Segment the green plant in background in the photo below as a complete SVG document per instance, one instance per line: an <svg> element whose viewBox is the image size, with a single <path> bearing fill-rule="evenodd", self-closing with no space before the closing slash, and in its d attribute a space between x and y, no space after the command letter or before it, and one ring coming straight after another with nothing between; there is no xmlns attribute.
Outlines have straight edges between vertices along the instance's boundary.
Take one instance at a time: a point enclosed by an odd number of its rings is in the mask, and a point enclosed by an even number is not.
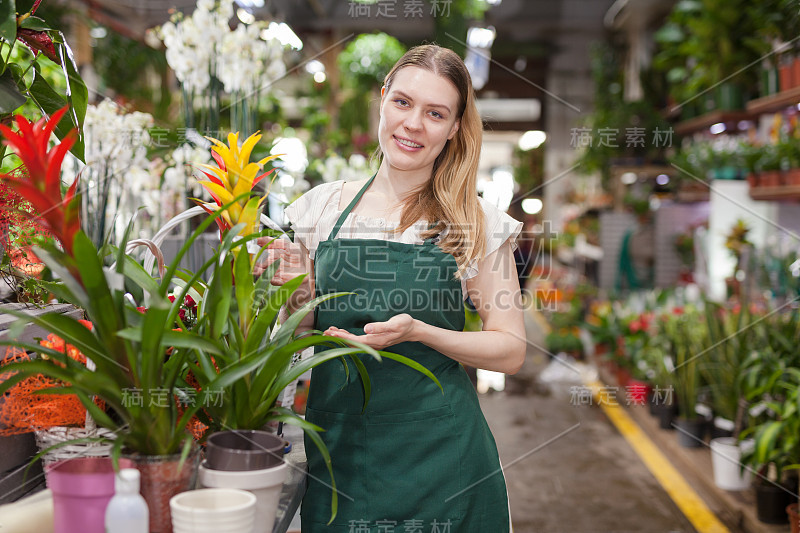
<svg viewBox="0 0 800 533"><path fill-rule="evenodd" d="M683 266L693 270L694 266L694 236L693 231L690 229L685 232L676 235L674 241L674 248Z"/></svg>
<svg viewBox="0 0 800 533"><path fill-rule="evenodd" d="M72 148L73 154L83 161L83 142L81 134L88 98L88 91L79 73L71 51L61 32L51 27L41 18L34 16L42 0L36 0L28 13L16 14L16 0L4 0L0 5L0 120L8 119L13 112L29 101L33 102L42 114L51 115L66 105L70 105L70 110L54 131L61 140L73 126L80 132ZM58 91L43 73L47 63L58 65L63 75L64 89ZM30 50L30 54L15 54L12 59L12 52L23 46ZM0 149L0 161L5 154L6 149L4 145Z"/></svg>
<svg viewBox="0 0 800 533"><path fill-rule="evenodd" d="M657 110L664 105L653 100L657 94L646 94L643 100L631 102L625 100L623 92L623 70L620 58L622 52L607 45L595 45L592 51L592 69L595 88L595 109L585 120L583 124L592 138L590 144L581 147L581 154L579 160L581 172L588 174L600 172L604 186L608 187L611 178L610 167L615 162L637 163L663 161L666 146L652 141L655 131L665 132L670 130L670 125ZM645 136L644 143L629 142L631 131L643 131ZM575 146L581 146L580 139L575 139Z"/></svg>
<svg viewBox="0 0 800 533"><path fill-rule="evenodd" d="M708 345L708 332L701 313L696 307L690 305L662 315L659 325L668 342L669 352L673 359L672 383L678 402L680 416L686 419L693 419L697 417L695 410L697 404L701 386L701 375L699 370L703 351Z"/></svg>
<svg viewBox="0 0 800 533"><path fill-rule="evenodd" d="M345 146L336 146L350 153L354 146L365 142L362 138L368 137L369 129L369 114L363 111L370 107L370 102L379 97L374 91L382 85L384 77L405 52L406 48L395 38L385 33L360 34L342 50L337 59L337 64L343 81L342 94L338 95L339 100L335 125L340 137L345 141Z"/></svg>
<svg viewBox="0 0 800 533"><path fill-rule="evenodd" d="M759 60L769 49L768 41L761 37L760 19L767 11L761 6L753 7L763 3L744 0L682 0L676 3L665 24L654 35L659 48L653 60L656 69L664 74L671 85L671 95L675 104L694 107L701 113L709 110L707 104L720 108L735 108L743 105L742 92L752 92L757 81L758 70L746 68Z"/></svg>
<svg viewBox="0 0 800 533"><path fill-rule="evenodd" d="M745 455L743 460L774 482L783 482L787 471L800 468L800 381L800 360L796 348L800 339L800 313L797 308L787 312L777 310L765 315L765 319L758 325L756 342L758 347L744 363L744 393L753 406L749 411L755 421L742 433L742 437L754 437L755 445L753 451Z"/></svg>
<svg viewBox="0 0 800 533"><path fill-rule="evenodd" d="M708 347L703 353L700 371L709 390L712 405L715 415L734 422L734 436L738 436L745 422L745 362L758 346L755 342L757 335L756 325L762 316L751 311L746 305L732 311L717 303L706 301L704 304L705 324L708 330Z"/></svg>
<svg viewBox="0 0 800 533"><path fill-rule="evenodd" d="M356 37L339 55L337 59L339 68L348 86L362 92L369 92L382 85L384 77L405 52L406 48L395 38L385 33L375 33L373 34L362 34Z"/></svg>
<svg viewBox="0 0 800 533"><path fill-rule="evenodd" d="M122 35L101 25L95 25L92 34L102 36L92 37L98 41L93 49L92 64L100 79L99 92L106 93L105 89L112 89L115 94L121 95L130 100L136 110L146 111L153 115L157 121L163 122L170 121L169 108L172 101L172 92L168 85L168 66L164 52L150 47L145 44ZM152 80L159 80L158 86L154 88Z"/></svg>
<svg viewBox="0 0 800 533"><path fill-rule="evenodd" d="M541 187L543 183L544 175L544 159L545 145L540 145L539 147L525 151L515 146L513 154L513 169L514 181L518 183L521 191L533 191L529 194L542 194Z"/></svg>

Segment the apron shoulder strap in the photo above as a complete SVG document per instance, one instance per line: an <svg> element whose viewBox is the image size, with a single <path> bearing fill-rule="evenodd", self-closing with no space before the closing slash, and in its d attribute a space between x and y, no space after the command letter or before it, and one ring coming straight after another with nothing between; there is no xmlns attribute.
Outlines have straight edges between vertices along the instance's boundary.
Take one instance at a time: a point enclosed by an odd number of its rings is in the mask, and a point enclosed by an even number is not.
<svg viewBox="0 0 800 533"><path fill-rule="evenodd" d="M336 236L345 220L350 213L355 207L361 198L373 181L377 174L376 172L367 182L356 195L350 203L341 214L334 226L327 240L333 240Z"/></svg>

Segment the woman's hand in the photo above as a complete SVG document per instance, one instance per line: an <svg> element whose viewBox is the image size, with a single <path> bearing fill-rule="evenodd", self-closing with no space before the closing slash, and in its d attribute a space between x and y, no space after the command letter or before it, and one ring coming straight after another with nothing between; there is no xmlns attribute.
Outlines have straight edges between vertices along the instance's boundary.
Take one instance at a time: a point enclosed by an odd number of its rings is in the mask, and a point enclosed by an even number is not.
<svg viewBox="0 0 800 533"><path fill-rule="evenodd" d="M413 340L413 334L415 327L415 321L409 314L401 314L393 317L387 321L369 323L364 326L365 335L355 335L345 330L332 326L327 329L323 334L349 340L351 340L363 343L377 350L381 350L387 347L404 342Z"/></svg>
<svg viewBox="0 0 800 533"><path fill-rule="evenodd" d="M280 259L280 263L276 272L271 281L271 285L282 285L288 281L300 275L309 273L307 266L307 253L300 244L294 243L286 239L266 237L260 237L256 242L262 247L267 246L252 270L256 276L260 276L275 260Z"/></svg>
<svg viewBox="0 0 800 533"><path fill-rule="evenodd" d="M286 305L286 312L293 312L311 299L315 289L314 282L313 264L309 257L307 249L300 243L294 243L286 239L275 239L268 237L257 238L257 243L262 247L267 246L254 266L253 271L256 276L260 276L275 260L281 259L273 278L269 281L273 285L282 285L300 275L307 274L303 282L292 295ZM310 324L313 324L313 314L310 314Z"/></svg>

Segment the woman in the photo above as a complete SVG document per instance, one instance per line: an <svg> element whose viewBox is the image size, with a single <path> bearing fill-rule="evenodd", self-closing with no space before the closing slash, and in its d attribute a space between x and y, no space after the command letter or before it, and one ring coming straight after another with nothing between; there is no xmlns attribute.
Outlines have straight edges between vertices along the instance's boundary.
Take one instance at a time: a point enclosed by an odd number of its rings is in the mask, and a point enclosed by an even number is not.
<svg viewBox="0 0 800 533"><path fill-rule="evenodd" d="M332 524L327 469L315 446L308 442L309 481L301 512L303 532L334 531L501 533L509 530L507 493L495 443L480 409L477 396L461 364L508 373L520 370L526 345L513 249L521 224L479 199L475 190L482 130L468 71L455 52L429 44L409 50L387 75L381 91L379 137L382 159L376 175L366 181L318 185L287 208L286 213L295 232L295 244L276 240L269 253L283 261L272 283L281 284L303 272L312 273L291 304L294 310L312 295L345 290L355 294L331 299L318 306L312 326L330 336L355 340L413 358L435 373L444 391L420 373L392 361L363 358L372 384L370 401L363 413L364 390L355 367L332 361L313 369L306 418L324 428L339 494L338 514ZM483 321L483 332L464 332L463 300L470 296Z"/></svg>

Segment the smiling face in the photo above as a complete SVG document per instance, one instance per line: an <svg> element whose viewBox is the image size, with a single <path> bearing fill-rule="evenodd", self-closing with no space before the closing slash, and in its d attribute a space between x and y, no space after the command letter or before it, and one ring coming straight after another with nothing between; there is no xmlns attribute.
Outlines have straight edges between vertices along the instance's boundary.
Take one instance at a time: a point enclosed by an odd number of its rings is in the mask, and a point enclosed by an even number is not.
<svg viewBox="0 0 800 533"><path fill-rule="evenodd" d="M379 130L379 142L386 161L393 169L404 171L419 171L431 176L434 163L447 141L455 135L459 125L457 117L460 101L457 89L449 80L428 70L409 65L397 71L389 87L382 89Z"/></svg>

